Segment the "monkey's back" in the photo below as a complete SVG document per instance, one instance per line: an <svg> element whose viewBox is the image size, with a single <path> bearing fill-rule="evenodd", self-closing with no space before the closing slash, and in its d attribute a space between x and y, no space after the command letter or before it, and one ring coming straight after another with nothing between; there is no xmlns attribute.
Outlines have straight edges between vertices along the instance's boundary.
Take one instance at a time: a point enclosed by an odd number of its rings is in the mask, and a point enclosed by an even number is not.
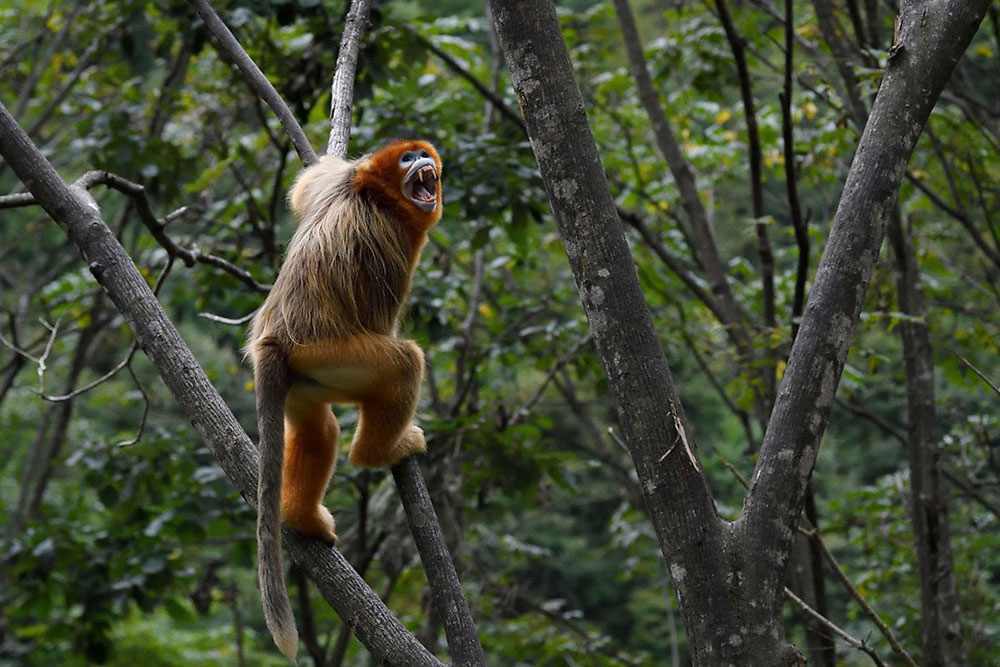
<svg viewBox="0 0 1000 667"><path fill-rule="evenodd" d="M287 254L274 286L254 319L247 349L252 355L257 344L274 343L288 350L292 345L344 338L364 333L395 334L401 308L409 290L410 254L405 230L356 192L353 186L354 164L338 158L327 156L300 174L290 194L290 203L300 222L289 244Z"/></svg>

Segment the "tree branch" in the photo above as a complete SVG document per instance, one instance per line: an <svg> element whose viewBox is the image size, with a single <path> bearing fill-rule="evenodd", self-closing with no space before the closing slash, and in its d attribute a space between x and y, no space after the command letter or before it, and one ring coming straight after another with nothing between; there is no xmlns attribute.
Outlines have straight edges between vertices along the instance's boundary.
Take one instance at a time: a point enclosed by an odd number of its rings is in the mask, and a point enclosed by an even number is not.
<svg viewBox="0 0 1000 667"><path fill-rule="evenodd" d="M758 250L761 261L761 276L764 301L765 321L769 327L775 327L774 258L764 218L763 190L761 169L762 155L750 74L745 55L744 41L737 31L730 14L726 0L715 0L720 20L733 54L738 76L747 132L751 179L752 209L758 241ZM768 389L769 395L773 395L774 386L774 372L769 375L771 379Z"/></svg>
<svg viewBox="0 0 1000 667"><path fill-rule="evenodd" d="M802 215L798 191L794 143L794 128L791 111L793 86L794 44L794 25L793 0L785 0L785 17L784 21L785 49L784 76L783 91L779 96L782 113L782 132L786 188L790 215L797 247L798 257L791 318L791 337L793 341L797 335L805 302L805 291L808 274L810 247L807 224Z"/></svg>
<svg viewBox="0 0 1000 667"><path fill-rule="evenodd" d="M632 259L584 111L584 105L551 1L541 0L509 0L491 3L496 29L531 137L531 141L559 231L564 243L595 344L620 412L625 441L635 463L644 498L663 553L670 565L676 588L685 601L698 601L698 609L712 608L712 615L695 612L695 604L681 605L693 649L713 646L717 628L736 627L737 615L723 576L724 526L718 519L708 484L692 452L680 401L642 294Z"/></svg>
<svg viewBox="0 0 1000 667"><path fill-rule="evenodd" d="M270 289L269 285L258 283L249 272L216 255L202 253L196 248L186 248L177 244L166 233L166 224L187 212L186 207L173 212L161 222L154 213L147 196L144 186L107 171L95 170L84 173L73 185L89 190L97 185L104 185L125 194L131 198L143 223L161 246L172 256L181 259L186 266L190 267L197 263L213 266L233 276L256 292L267 293ZM0 209L32 205L37 203L33 195L28 192L0 197Z"/></svg>
<svg viewBox="0 0 1000 667"><path fill-rule="evenodd" d="M216 13L207 0L190 0L212 35L221 54L231 62L236 65L258 96L265 101L279 118L302 161L307 167L319 159L303 130L290 109L280 95L238 42Z"/></svg>
<svg viewBox="0 0 1000 667"><path fill-rule="evenodd" d="M335 72L331 88L330 131L326 153L342 157L347 154L352 120L354 85L357 62L361 39L365 32L372 0L352 0L346 19Z"/></svg>
<svg viewBox="0 0 1000 667"><path fill-rule="evenodd" d="M746 321L747 317L732 293L705 208L700 199L693 169L683 154L660 102L647 67L634 17L627 0L614 0L616 11L621 28L631 69L638 88L640 100L649 118L659 150L663 155L676 183L691 229L699 261L724 309L727 324L734 324Z"/></svg>

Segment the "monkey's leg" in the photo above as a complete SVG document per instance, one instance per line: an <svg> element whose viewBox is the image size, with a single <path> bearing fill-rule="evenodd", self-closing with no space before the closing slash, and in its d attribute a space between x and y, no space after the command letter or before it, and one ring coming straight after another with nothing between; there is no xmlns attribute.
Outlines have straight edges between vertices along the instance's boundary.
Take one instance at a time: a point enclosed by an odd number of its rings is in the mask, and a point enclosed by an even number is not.
<svg viewBox="0 0 1000 667"><path fill-rule="evenodd" d="M422 430L412 424L423 374L423 353L414 342L386 336L370 335L318 345L297 346L290 356L292 366L297 372L307 375L349 401L359 403L360 416L350 453L351 463L373 467L392 465L413 453L424 451L426 447Z"/></svg>
<svg viewBox="0 0 1000 667"><path fill-rule="evenodd" d="M282 516L285 523L299 532L331 542L337 539L333 517L322 502L327 486L335 468L339 427L328 403L316 400L299 386L293 384L285 404L285 444L282 493Z"/></svg>
<svg viewBox="0 0 1000 667"><path fill-rule="evenodd" d="M399 341L399 355L385 373L379 374L377 383L359 403L359 421L350 452L350 459L353 464L374 467L394 465L409 455L425 451L426 447L423 431L412 423L423 375L423 353L413 341Z"/></svg>

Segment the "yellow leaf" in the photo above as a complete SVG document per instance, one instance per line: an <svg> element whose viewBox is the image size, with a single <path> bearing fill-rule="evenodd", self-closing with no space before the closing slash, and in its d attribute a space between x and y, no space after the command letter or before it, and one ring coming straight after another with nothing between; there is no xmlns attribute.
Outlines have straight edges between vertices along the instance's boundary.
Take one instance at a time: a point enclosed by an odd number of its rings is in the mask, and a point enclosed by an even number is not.
<svg viewBox="0 0 1000 667"><path fill-rule="evenodd" d="M479 306L478 311L481 316L488 319L493 317L493 310L490 305L482 302Z"/></svg>
<svg viewBox="0 0 1000 667"><path fill-rule="evenodd" d="M738 138L736 131L728 130L723 133L723 138L728 142L735 142Z"/></svg>
<svg viewBox="0 0 1000 667"><path fill-rule="evenodd" d="M803 113L808 120L814 119L818 112L818 108L814 103L810 101L803 105L802 109Z"/></svg>
<svg viewBox="0 0 1000 667"><path fill-rule="evenodd" d="M990 58L993 54L993 50L988 44L984 44L977 47L975 51L977 55L986 58Z"/></svg>
<svg viewBox="0 0 1000 667"><path fill-rule="evenodd" d="M730 120L732 116L732 112L728 110L720 110L715 116L714 120L715 124L720 125L724 124Z"/></svg>
<svg viewBox="0 0 1000 667"><path fill-rule="evenodd" d="M780 359L776 365L775 370L776 380L781 380L785 371L786 366L786 362Z"/></svg>
<svg viewBox="0 0 1000 667"><path fill-rule="evenodd" d="M814 23L810 22L803 25L796 29L796 33L801 37L807 39L813 39L819 35L818 26Z"/></svg>
<svg viewBox="0 0 1000 667"><path fill-rule="evenodd" d="M249 380L245 383L244 387L245 391L253 393L255 386L253 380Z"/></svg>

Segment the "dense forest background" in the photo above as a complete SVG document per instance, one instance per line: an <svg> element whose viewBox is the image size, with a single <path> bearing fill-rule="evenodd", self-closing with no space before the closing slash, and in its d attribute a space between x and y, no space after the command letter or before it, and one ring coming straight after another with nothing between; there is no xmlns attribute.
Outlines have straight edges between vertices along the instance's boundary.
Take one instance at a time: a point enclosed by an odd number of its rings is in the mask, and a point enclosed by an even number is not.
<svg viewBox="0 0 1000 667"><path fill-rule="evenodd" d="M419 267L404 328L427 352L428 366L419 418L430 440L424 471L491 665L685 665L686 642L669 576L656 542L535 162L482 3L463 0L378 2L360 55L350 155L359 155L398 135L433 140L445 162L445 212ZM227 481L61 229L38 208L0 209L0 665L281 665L261 618L255 582L254 512ZM300 166L278 121L211 45L201 21L186 2L0 2L0 98L66 179L103 169L144 185L160 228L134 202L113 190L94 190L101 210L246 430L255 432L252 376L243 358L246 322L275 276L293 224L283 198ZM652 81L692 170L737 301L758 319L773 304L775 324L751 329L752 349L769 351L761 363L748 365L698 291L710 288L682 217L681 195L653 139L610 2L559 2L561 24L605 169L627 226L636 266L722 516L736 516L763 432L758 398L783 371L792 333L800 248L788 203L781 101L785 64L783 8L770 0L732 1L722 22L715 2L633 1ZM909 163L899 200L903 226L913 242L933 353L940 466L951 505L950 528L962 634L970 665L1000 665L1000 398L988 385L1000 378L1000 25L995 6L954 74ZM915 657L920 655L920 584L910 517L904 368L896 264L888 241L876 269L813 477L814 523L852 586ZM795 3L794 92L790 100L797 186L808 237L809 269L815 271L860 133L840 67L846 62L862 105L874 96L893 43L893 2ZM346 7L340 0L213 3L319 146L325 145L331 81ZM337 517L341 549L409 629L441 656L447 650L390 476L339 465L327 502ZM803 544L788 585L893 665L891 646L826 561L814 562ZM311 665L369 665L368 652L294 568L290 588ZM791 638L819 664L871 664L868 655L822 633L792 604L786 618ZM765 228L773 258L773 300L762 290L759 228ZM833 6L840 39L830 44L813 6ZM749 141L741 84L750 83L757 139ZM10 168L0 162L0 195L24 190ZM743 79L726 29L735 31L748 69ZM348 440L356 413L337 411Z"/></svg>

